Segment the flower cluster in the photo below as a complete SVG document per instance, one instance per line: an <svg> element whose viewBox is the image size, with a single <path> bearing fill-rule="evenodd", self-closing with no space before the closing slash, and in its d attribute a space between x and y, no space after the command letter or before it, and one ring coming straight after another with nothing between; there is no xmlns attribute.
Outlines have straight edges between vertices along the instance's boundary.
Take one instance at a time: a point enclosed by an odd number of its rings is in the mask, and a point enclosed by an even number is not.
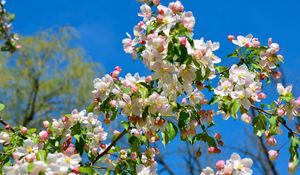
<svg viewBox="0 0 300 175"><path fill-rule="evenodd" d="M247 48L246 51L254 51L247 55L247 57L252 59L252 61L257 62L260 67L261 71L261 75L262 79L263 79L271 73L272 73L275 78L277 79L281 77L281 72L274 70L278 67L280 62L283 62L284 59L282 55L276 54L279 52L280 48L279 44L275 43L273 43L272 38L269 38L268 42L268 46L261 46L261 44L258 38L254 38L252 34L250 34L245 37L243 36L237 36L237 40L233 35L229 35L228 38L232 43L236 45L240 48ZM257 59L253 59L253 55L257 55ZM243 54L239 56L243 57Z"/></svg>
<svg viewBox="0 0 300 175"><path fill-rule="evenodd" d="M199 40L194 40L192 39L195 22L192 12L184 12L184 8L180 1L175 2L171 2L168 7L161 5L156 6L157 15L155 15L151 7L146 4L142 5L139 16L143 17L143 21L140 21L134 28L134 34L135 38L132 39L128 33L129 38L123 40L124 49L126 53L131 53L135 59L138 55L142 59L143 63L153 72L152 79L158 81L158 88L163 89L163 93L170 98L170 100L175 101L179 94L185 92L190 95L193 91L193 84L197 81L203 81L207 78L214 78L215 69L213 65L222 61L212 53L219 48L219 43L214 43L210 41L205 42L203 38Z"/></svg>
<svg viewBox="0 0 300 175"><path fill-rule="evenodd" d="M234 65L232 66L229 71L229 77L227 78L225 77L221 78L218 87L214 89L215 94L223 100L225 99L231 101L231 100L235 100L244 108L248 110L253 102L258 102L260 101L259 96L260 91L261 93L262 83L256 78L256 74L250 71L249 70L245 64L241 65L242 66ZM224 113L226 118L229 116L228 113ZM222 107L223 103L220 103L221 108Z"/></svg>
<svg viewBox="0 0 300 175"><path fill-rule="evenodd" d="M12 25L11 23L14 19L14 14L9 13L5 8L5 0L1 0L0 5L0 40L2 40L4 41L4 45L0 48L4 51L14 52L17 48L18 49L22 47L16 43L19 39L18 35L16 34L11 34Z"/></svg>
<svg viewBox="0 0 300 175"><path fill-rule="evenodd" d="M252 164L253 166L253 162L251 159L247 158L245 158L241 159L241 158L238 154L234 153L233 153L230 158L230 159L225 161L223 160L219 160L216 164L217 171L215 174L213 169L209 167L206 167L201 173L201 175L225 175L223 174L230 175L251 175L253 172L251 168Z"/></svg>
<svg viewBox="0 0 300 175"><path fill-rule="evenodd" d="M279 95L279 99L276 101L277 107L276 114L277 112L278 116L282 116L286 115L290 120L294 120L294 116L299 116L300 101L300 97L299 97L296 99L294 99L292 92L292 85L285 87L280 83L278 83L277 86L277 91Z"/></svg>
<svg viewBox="0 0 300 175"><path fill-rule="evenodd" d="M100 147L107 138L107 134L101 126L101 122L97 119L98 117L92 113L87 113L84 111L79 112L75 109L71 115L64 116L60 119L53 119L52 123L46 121L42 122L45 129L37 134L33 134L25 127L21 128L21 133L24 137L28 137L20 146L16 147L12 155L14 162L13 166L5 166L3 170L4 174L36 174L43 173L51 175L52 174L67 174L71 172L74 174L78 174L78 169L82 160L81 156L78 152L78 147L75 147L73 139L79 139L85 135L85 144L83 148L87 154L99 155ZM1 132L0 139L1 137L0 143L10 143L9 135L5 132ZM52 151L48 151L50 147Z"/></svg>

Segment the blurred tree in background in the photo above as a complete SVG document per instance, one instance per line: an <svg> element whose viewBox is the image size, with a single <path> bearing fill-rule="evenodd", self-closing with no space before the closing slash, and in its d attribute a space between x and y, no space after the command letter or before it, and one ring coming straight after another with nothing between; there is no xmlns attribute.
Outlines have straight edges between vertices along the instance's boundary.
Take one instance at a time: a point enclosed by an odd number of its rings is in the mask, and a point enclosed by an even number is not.
<svg viewBox="0 0 300 175"><path fill-rule="evenodd" d="M91 98L92 84L91 80L95 77L96 70L98 74L100 69L98 64L90 60L86 55L83 49L75 45L72 41L77 38L76 30L68 26L56 29L52 29L40 32L33 36L21 36L20 44L24 47L11 56L3 55L0 61L0 88L1 102L5 103L6 107L4 118L12 123L26 126L31 125L36 125L39 121L51 116L57 115L58 111L63 114L69 112L76 107L83 109Z"/></svg>

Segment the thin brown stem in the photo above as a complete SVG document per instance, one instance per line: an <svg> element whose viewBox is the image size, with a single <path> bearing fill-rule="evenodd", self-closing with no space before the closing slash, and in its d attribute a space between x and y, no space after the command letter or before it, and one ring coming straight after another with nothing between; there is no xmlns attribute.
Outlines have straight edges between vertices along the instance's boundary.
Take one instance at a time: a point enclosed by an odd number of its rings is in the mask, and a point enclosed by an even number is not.
<svg viewBox="0 0 300 175"><path fill-rule="evenodd" d="M113 140L111 144L102 152L98 155L94 161L92 161L92 164L96 163L101 157L108 153L111 148L127 133L127 130L126 129L124 130L119 134L115 140Z"/></svg>
<svg viewBox="0 0 300 175"><path fill-rule="evenodd" d="M176 175L164 160L162 156L160 154L157 158L157 162L162 165L167 172L171 175Z"/></svg>
<svg viewBox="0 0 300 175"><path fill-rule="evenodd" d="M16 132L16 130L15 130L11 127L10 126L9 130L16 134L17 134L24 139L26 139L26 137ZM4 121L0 115L0 123L5 126L9 126L9 124Z"/></svg>
<svg viewBox="0 0 300 175"><path fill-rule="evenodd" d="M300 133L297 132L293 130L289 127L288 127L286 123L281 121L282 120L278 120L278 122L282 124L290 133L297 135L300 137ZM273 116L273 114L263 109L253 105L250 107L258 111L265 113L265 114Z"/></svg>

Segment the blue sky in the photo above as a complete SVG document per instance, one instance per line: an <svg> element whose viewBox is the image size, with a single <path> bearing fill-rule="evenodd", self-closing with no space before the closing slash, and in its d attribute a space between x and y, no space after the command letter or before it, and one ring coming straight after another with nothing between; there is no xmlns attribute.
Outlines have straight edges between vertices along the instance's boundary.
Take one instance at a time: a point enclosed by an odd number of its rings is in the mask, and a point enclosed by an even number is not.
<svg viewBox="0 0 300 175"><path fill-rule="evenodd" d="M79 31L80 37L78 42L95 61L100 62L107 72L110 72L117 64L123 68L123 73L132 73L139 72L145 76L148 72L140 62L132 62L131 56L124 53L122 47L121 41L126 36L126 32L132 32L132 27L140 20L137 16L139 9L139 4L132 0L120 0L112 1L88 0L84 1L76 0L53 0L49 1L33 0L17 0L11 1L7 0L8 9L16 14L16 19L13 25L16 32L26 35L30 35L39 30L66 25L70 25L74 27ZM300 71L299 66L300 55L299 51L300 47L299 43L300 39L300 1L294 0L288 0L284 1L278 0L254 0L250 1L232 0L182 0L186 10L192 10L196 19L195 38L203 37L207 40L220 41L222 46L217 53L222 59L235 48L227 41L227 35L232 34L236 35L240 34L244 35L251 33L266 44L268 37L273 37L273 41L279 43L281 47L281 53L285 58L285 63L283 67L287 78L288 83L293 83L295 94L300 95L299 79ZM244 125L240 126L240 122L223 122L215 129L225 132L225 142L240 144L239 139L243 130ZM287 174L286 161L287 163L287 151L277 163L280 174ZM175 142L170 146L173 150L179 142ZM178 167L175 172L183 172ZM271 96L273 91L268 91L267 94ZM233 131L225 128L235 128ZM163 0L164 3L169 1ZM167 159L169 162L172 158Z"/></svg>

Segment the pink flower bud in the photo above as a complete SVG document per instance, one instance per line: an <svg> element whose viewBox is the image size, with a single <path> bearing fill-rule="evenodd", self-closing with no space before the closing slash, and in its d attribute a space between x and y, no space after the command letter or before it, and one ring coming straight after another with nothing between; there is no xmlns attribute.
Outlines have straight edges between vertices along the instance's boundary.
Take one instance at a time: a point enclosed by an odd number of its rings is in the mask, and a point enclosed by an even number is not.
<svg viewBox="0 0 300 175"><path fill-rule="evenodd" d="M271 146L275 146L277 143L276 139L272 136L267 139L267 144Z"/></svg>
<svg viewBox="0 0 300 175"><path fill-rule="evenodd" d="M273 161L277 159L279 154L278 155L278 151L274 150L271 150L268 152L269 158L272 162Z"/></svg>
<svg viewBox="0 0 300 175"><path fill-rule="evenodd" d="M146 44L146 41L142 40L138 42L140 43L139 44L143 45Z"/></svg>
<svg viewBox="0 0 300 175"><path fill-rule="evenodd" d="M68 117L64 116L62 118L62 122L64 123L68 122Z"/></svg>
<svg viewBox="0 0 300 175"><path fill-rule="evenodd" d="M202 82L198 82L197 81L196 86L198 90L203 90L204 88L204 84Z"/></svg>
<svg viewBox="0 0 300 175"><path fill-rule="evenodd" d="M235 38L235 36L233 35L228 35L228 39L231 43Z"/></svg>
<svg viewBox="0 0 300 175"><path fill-rule="evenodd" d="M14 152L13 154L12 152L12 156L14 160L18 160L20 158L18 154Z"/></svg>
<svg viewBox="0 0 300 175"><path fill-rule="evenodd" d="M246 48L249 48L250 47L250 43L248 41L245 45Z"/></svg>
<svg viewBox="0 0 300 175"><path fill-rule="evenodd" d="M268 42L269 47L271 45L273 41L272 42L272 38L270 38L269 37Z"/></svg>
<svg viewBox="0 0 300 175"><path fill-rule="evenodd" d="M283 116L285 114L285 110L283 109L278 108L276 111L279 116Z"/></svg>
<svg viewBox="0 0 300 175"><path fill-rule="evenodd" d="M156 19L158 23L162 23L164 18L162 14L161 16L160 13L156 18Z"/></svg>
<svg viewBox="0 0 300 175"><path fill-rule="evenodd" d="M111 100L109 104L110 104L111 107L116 108L117 105L117 101L115 100Z"/></svg>
<svg viewBox="0 0 300 175"><path fill-rule="evenodd" d="M214 151L214 153L219 154L221 153L221 149L218 147L216 147Z"/></svg>
<svg viewBox="0 0 300 175"><path fill-rule="evenodd" d="M261 47L260 46L260 43L258 39L257 38L253 38L252 43L252 47L257 48Z"/></svg>
<svg viewBox="0 0 300 175"><path fill-rule="evenodd" d="M3 139L5 143L9 143L10 141L10 135L8 133L4 132L2 135L2 141Z"/></svg>
<svg viewBox="0 0 300 175"><path fill-rule="evenodd" d="M243 113L241 117L241 120L248 124L252 122L252 120L251 116L246 113Z"/></svg>
<svg viewBox="0 0 300 175"><path fill-rule="evenodd" d="M120 72L118 73L122 72L122 71L121 67L117 66L114 68L114 70Z"/></svg>
<svg viewBox="0 0 300 175"><path fill-rule="evenodd" d="M138 91L138 87L136 85L132 85L131 87L131 91L132 93L136 93Z"/></svg>
<svg viewBox="0 0 300 175"><path fill-rule="evenodd" d="M119 135L121 133L117 130L114 130L113 133L113 135Z"/></svg>
<svg viewBox="0 0 300 175"><path fill-rule="evenodd" d="M218 170L222 170L224 168L225 162L224 160L219 160L218 162L217 160L216 167Z"/></svg>
<svg viewBox="0 0 300 175"><path fill-rule="evenodd" d="M260 72L260 80L264 80L267 76L266 73L262 72L261 74Z"/></svg>
<svg viewBox="0 0 300 175"><path fill-rule="evenodd" d="M147 76L145 80L147 83L151 82L152 80L152 76Z"/></svg>
<svg viewBox="0 0 300 175"><path fill-rule="evenodd" d="M193 128L197 128L198 125L198 121L196 120L192 120L190 125L192 129Z"/></svg>
<svg viewBox="0 0 300 175"><path fill-rule="evenodd" d="M280 79L282 77L282 73L279 71L273 71L272 74L275 79Z"/></svg>
<svg viewBox="0 0 300 175"><path fill-rule="evenodd" d="M185 38L187 37L182 37L180 41L180 43L182 46L186 46L187 39Z"/></svg>
<svg viewBox="0 0 300 175"><path fill-rule="evenodd" d="M16 45L16 49L20 49L24 47L21 45Z"/></svg>
<svg viewBox="0 0 300 175"><path fill-rule="evenodd" d="M25 135L26 133L27 135L28 129L26 127L22 127L20 130L21 134Z"/></svg>
<svg viewBox="0 0 300 175"><path fill-rule="evenodd" d="M297 166L297 165L292 162L289 162L288 165L288 170L290 174L294 174L295 170L296 172Z"/></svg>
<svg viewBox="0 0 300 175"><path fill-rule="evenodd" d="M137 153L136 152L132 152L131 154L131 158L135 161L137 158Z"/></svg>
<svg viewBox="0 0 300 175"><path fill-rule="evenodd" d="M156 6L158 6L160 4L160 0L152 0L153 4Z"/></svg>
<svg viewBox="0 0 300 175"><path fill-rule="evenodd" d="M35 154L29 154L25 156L25 161L29 163L34 161L36 157L35 158Z"/></svg>
<svg viewBox="0 0 300 175"><path fill-rule="evenodd" d="M101 145L100 143L100 148L102 149L106 149L106 145L102 143Z"/></svg>
<svg viewBox="0 0 300 175"><path fill-rule="evenodd" d="M91 150L93 155L97 155L98 153L98 148L92 148L92 150Z"/></svg>
<svg viewBox="0 0 300 175"><path fill-rule="evenodd" d="M50 123L47 121L43 121L43 126L44 128L48 128Z"/></svg>
<svg viewBox="0 0 300 175"><path fill-rule="evenodd" d="M164 15L164 10L162 9L158 9L158 14L160 15Z"/></svg>
<svg viewBox="0 0 300 175"><path fill-rule="evenodd" d="M39 141L41 142L45 142L48 138L49 137L48 132L44 131L41 131L39 134Z"/></svg>
<svg viewBox="0 0 300 175"><path fill-rule="evenodd" d="M214 134L215 139L220 140L221 139L221 135L219 133L215 133L215 136Z"/></svg>
<svg viewBox="0 0 300 175"><path fill-rule="evenodd" d="M266 99L267 97L267 95L265 93L261 92L258 94L257 95L259 99Z"/></svg>
<svg viewBox="0 0 300 175"><path fill-rule="evenodd" d="M112 78L118 78L118 77L120 73L118 70L114 70L111 74Z"/></svg>
<svg viewBox="0 0 300 175"><path fill-rule="evenodd" d="M79 168L78 167L74 167L72 170L73 173L78 174L79 174Z"/></svg>
<svg viewBox="0 0 300 175"><path fill-rule="evenodd" d="M185 98L183 98L181 102L182 104L186 105L187 103L187 99Z"/></svg>
<svg viewBox="0 0 300 175"><path fill-rule="evenodd" d="M5 125L5 129L8 130L12 129L11 128L11 126L9 125Z"/></svg>
<svg viewBox="0 0 300 175"><path fill-rule="evenodd" d="M221 140L218 140L217 143L221 146L225 145L223 144L225 143Z"/></svg>
<svg viewBox="0 0 300 175"><path fill-rule="evenodd" d="M211 154L213 154L215 151L215 147L209 147L208 149L208 153Z"/></svg>
<svg viewBox="0 0 300 175"><path fill-rule="evenodd" d="M170 3L169 8L170 6L170 8L173 12L174 13L179 13L184 11L184 8L180 1L178 1Z"/></svg>

